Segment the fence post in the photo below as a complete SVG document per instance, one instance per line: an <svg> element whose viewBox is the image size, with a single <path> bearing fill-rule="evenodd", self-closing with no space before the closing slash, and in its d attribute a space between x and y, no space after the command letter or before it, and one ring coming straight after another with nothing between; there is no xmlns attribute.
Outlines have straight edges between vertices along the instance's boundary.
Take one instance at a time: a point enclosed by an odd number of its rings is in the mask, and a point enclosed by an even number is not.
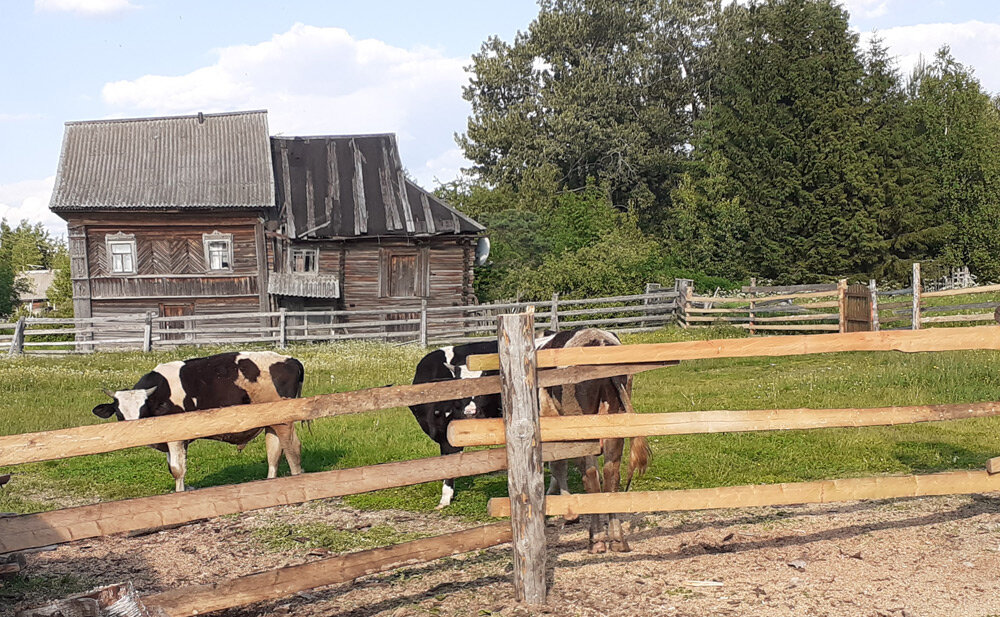
<svg viewBox="0 0 1000 617"><path fill-rule="evenodd" d="M869 287L870 293L871 319L870 318L872 331L880 331L878 308L878 300L877 285L875 279L870 279Z"/></svg>
<svg viewBox="0 0 1000 617"><path fill-rule="evenodd" d="M13 356L23 354L24 350L24 343L26 322L26 318L22 315L16 323L8 355Z"/></svg>
<svg viewBox="0 0 1000 617"><path fill-rule="evenodd" d="M847 279L839 279L837 286L838 301L839 323L839 332L844 334L847 330Z"/></svg>
<svg viewBox="0 0 1000 617"><path fill-rule="evenodd" d="M688 328L687 317L687 310L691 301L690 299L693 294L693 281L690 279L675 279L675 287L678 292L677 305L678 310L677 314L677 318L682 328Z"/></svg>
<svg viewBox="0 0 1000 617"><path fill-rule="evenodd" d="M559 332L558 305L559 293L554 291L552 298L551 316L549 329L555 332Z"/></svg>
<svg viewBox="0 0 1000 617"><path fill-rule="evenodd" d="M428 345L428 324L427 303L427 299L423 298L421 302L420 319L419 330L420 328L419 337L420 346L426 348Z"/></svg>
<svg viewBox="0 0 1000 617"><path fill-rule="evenodd" d="M287 332L286 325L287 323L286 308L283 307L279 309L279 348L283 349L287 347Z"/></svg>
<svg viewBox="0 0 1000 617"><path fill-rule="evenodd" d="M545 493L539 421L539 409L534 341L534 316L530 310L526 313L499 316L497 333L500 364L501 386L508 466L508 488L510 497L513 553L513 580L516 600L538 605L544 603L546 593L545 582L546 549L545 532Z"/></svg>
<svg viewBox="0 0 1000 617"><path fill-rule="evenodd" d="M142 351L147 352L151 351L152 345L152 314L147 311L145 318L143 334L143 344Z"/></svg>
<svg viewBox="0 0 1000 617"><path fill-rule="evenodd" d="M920 262L915 262L912 266L912 305L911 330L919 330L921 326L920 321L921 282L920 269Z"/></svg>

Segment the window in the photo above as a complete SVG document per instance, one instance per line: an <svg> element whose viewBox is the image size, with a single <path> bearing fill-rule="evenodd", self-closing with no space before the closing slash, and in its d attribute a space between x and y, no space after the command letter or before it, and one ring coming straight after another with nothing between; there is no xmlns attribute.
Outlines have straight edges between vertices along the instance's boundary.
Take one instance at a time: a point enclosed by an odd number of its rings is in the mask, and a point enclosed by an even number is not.
<svg viewBox="0 0 1000 617"><path fill-rule="evenodd" d="M136 245L134 235L121 233L109 234L106 237L106 244L108 259L108 265L112 274L136 274Z"/></svg>
<svg viewBox="0 0 1000 617"><path fill-rule="evenodd" d="M232 245L232 234L224 234L216 231L211 234L203 234L203 240L206 266L208 271L232 271L233 252Z"/></svg>
<svg viewBox="0 0 1000 617"><path fill-rule="evenodd" d="M307 273L314 274L318 272L318 261L319 253L318 249L305 248L294 248L291 253L291 271L295 273Z"/></svg>

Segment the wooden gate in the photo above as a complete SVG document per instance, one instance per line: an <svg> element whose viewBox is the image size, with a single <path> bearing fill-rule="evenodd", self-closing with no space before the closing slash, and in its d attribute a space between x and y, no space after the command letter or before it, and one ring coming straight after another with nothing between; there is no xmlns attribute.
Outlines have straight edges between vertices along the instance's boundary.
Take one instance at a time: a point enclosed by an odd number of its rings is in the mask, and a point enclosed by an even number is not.
<svg viewBox="0 0 1000 617"><path fill-rule="evenodd" d="M857 284L847 286L845 308L845 332L873 331L872 319L871 293L869 285Z"/></svg>

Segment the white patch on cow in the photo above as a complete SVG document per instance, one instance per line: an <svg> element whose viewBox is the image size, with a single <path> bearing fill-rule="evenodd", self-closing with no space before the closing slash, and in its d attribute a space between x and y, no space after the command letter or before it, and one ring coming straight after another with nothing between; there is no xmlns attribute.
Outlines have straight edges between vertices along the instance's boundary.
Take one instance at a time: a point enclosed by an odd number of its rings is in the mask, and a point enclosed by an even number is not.
<svg viewBox="0 0 1000 617"><path fill-rule="evenodd" d="M158 373L166 380L170 390L170 401L179 408L184 409L184 402L185 394L184 389L181 384L180 373L181 367L186 363L183 361L176 361L158 365L153 371Z"/></svg>
<svg viewBox="0 0 1000 617"><path fill-rule="evenodd" d="M238 372L236 385L248 393L251 401L255 403L276 401L281 399L271 378L270 370L273 365L281 363L290 358L275 352L265 351L267 352L240 352L236 357L237 364L243 360L249 360L258 367L260 373L256 380L252 382L245 377L242 372Z"/></svg>
<svg viewBox="0 0 1000 617"><path fill-rule="evenodd" d="M465 407L463 411L466 416L474 416L477 412L477 406L473 400L468 404Z"/></svg>
<svg viewBox="0 0 1000 617"><path fill-rule="evenodd" d="M140 410L148 397L147 390L143 389L137 390L124 390L115 392L114 397L118 403L119 410L125 420L135 420L139 418Z"/></svg>
<svg viewBox="0 0 1000 617"><path fill-rule="evenodd" d="M442 486L442 496L437 509L441 509L450 505L454 494L454 489L448 486L448 485L445 481Z"/></svg>
<svg viewBox="0 0 1000 617"><path fill-rule="evenodd" d="M467 368L467 367L463 365L456 368L457 376L463 379L468 379L477 378L482 376L482 371L474 371Z"/></svg>

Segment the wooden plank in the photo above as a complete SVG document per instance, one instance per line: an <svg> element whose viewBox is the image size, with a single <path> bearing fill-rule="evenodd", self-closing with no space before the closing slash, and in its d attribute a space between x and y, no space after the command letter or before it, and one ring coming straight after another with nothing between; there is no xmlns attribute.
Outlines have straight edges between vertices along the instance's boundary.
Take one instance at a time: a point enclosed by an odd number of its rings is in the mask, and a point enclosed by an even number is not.
<svg viewBox="0 0 1000 617"><path fill-rule="evenodd" d="M168 617L187 617L279 598L310 589L350 581L363 576L511 542L511 526L504 522L376 549L368 550L263 572L216 583L185 587L143 597L142 601L150 609Z"/></svg>
<svg viewBox="0 0 1000 617"><path fill-rule="evenodd" d="M493 449L347 469L335 470L154 496L78 507L0 519L0 553L18 551L106 535L179 525L229 514L411 485L457 477L483 474L506 469L507 455L505 449ZM543 460L552 461L601 453L597 441L578 441L574 443L549 443L543 447Z"/></svg>
<svg viewBox="0 0 1000 617"><path fill-rule="evenodd" d="M734 326L754 330L772 330L776 331L780 330L787 331L829 331L840 332L840 324L821 324L785 325L780 325L738 324Z"/></svg>
<svg viewBox="0 0 1000 617"><path fill-rule="evenodd" d="M965 322L988 321L994 321L994 313L981 313L977 314L950 315L931 317L920 317L920 323L942 323Z"/></svg>
<svg viewBox="0 0 1000 617"><path fill-rule="evenodd" d="M245 405L130 421L90 425L42 432L0 436L0 466L12 465L108 452L130 447L205 437L228 432L236 432L277 424L462 398L500 392L500 377L495 376L413 385L387 387L323 395L301 399L291 399L249 406ZM633 373L661 368L670 364L651 362L632 365L560 369L539 372L539 386L543 387Z"/></svg>
<svg viewBox="0 0 1000 617"><path fill-rule="evenodd" d="M920 330L920 309L922 286L920 272L920 263L916 262L912 264L912 287L913 291L911 313L911 330Z"/></svg>
<svg viewBox="0 0 1000 617"><path fill-rule="evenodd" d="M941 297L961 295L971 294L1000 292L1000 284L996 284L994 285L990 285L966 288L962 289L956 289L936 291L923 293L922 296L926 298L935 297Z"/></svg>
<svg viewBox="0 0 1000 617"><path fill-rule="evenodd" d="M752 299L744 298L727 298L696 296L692 296L691 301L696 302L730 303L743 304L748 304L753 302L787 300L829 297L838 295L836 290L828 292L824 291L807 293L775 295Z"/></svg>
<svg viewBox="0 0 1000 617"><path fill-rule="evenodd" d="M873 408L741 410L718 410L687 412L548 417L540 418L541 438L543 442L577 439L605 439L647 436L814 429L842 427L882 426L987 417L1000 415L1000 402L972 403L889 407ZM501 445L504 441L503 422L498 419L464 419L451 422L448 428L448 439L451 444L462 447L471 446Z"/></svg>
<svg viewBox="0 0 1000 617"><path fill-rule="evenodd" d="M732 339L629 345L595 348L570 348L538 351L538 367L608 364L642 361L683 360L736 357L779 356L852 351L886 351L919 352L982 349L1000 350L1000 326L976 326L978 327L937 329L926 331L890 331L816 335L780 336L749 339ZM496 370L498 366L497 354L469 356L467 364L471 370Z"/></svg>
<svg viewBox="0 0 1000 617"><path fill-rule="evenodd" d="M550 496L546 503L546 515L675 511L805 504L863 500L962 494L974 494L1000 491L1000 475L990 475L986 470L949 472L929 475L889 476L766 485L755 485L653 492L603 493L584 495ZM509 512L509 498L495 498L490 500L488 510L489 516L507 516Z"/></svg>
<svg viewBox="0 0 1000 617"><path fill-rule="evenodd" d="M774 286L743 286L740 290L744 293L781 294L790 294L812 292L836 292L837 284L804 284L802 285Z"/></svg>
<svg viewBox="0 0 1000 617"><path fill-rule="evenodd" d="M848 310L847 299L847 291L848 287L847 283L847 279L840 279L837 286L838 302L839 324L839 332L843 333L847 331L847 314Z"/></svg>
<svg viewBox="0 0 1000 617"><path fill-rule="evenodd" d="M546 596L545 570L546 564L545 511L545 491L539 422L539 406L535 354L533 312L501 316L498 325L498 344L501 379L501 392L508 464L508 493L512 499L511 523L513 548L513 584L516 601L534 605L544 604Z"/></svg>
<svg viewBox="0 0 1000 617"><path fill-rule="evenodd" d="M954 305L948 305L925 307L921 307L921 313L948 312L962 310L971 310L986 309L995 310L1000 304L1000 302L986 302L982 303L974 303Z"/></svg>
<svg viewBox="0 0 1000 617"><path fill-rule="evenodd" d="M834 319L838 319L839 313L815 313L817 314L794 315L770 317L756 317L755 321L759 323L786 321L794 322L827 320Z"/></svg>
<svg viewBox="0 0 1000 617"><path fill-rule="evenodd" d="M1000 472L1000 457L994 457L987 461L986 469L989 474L995 474Z"/></svg>

